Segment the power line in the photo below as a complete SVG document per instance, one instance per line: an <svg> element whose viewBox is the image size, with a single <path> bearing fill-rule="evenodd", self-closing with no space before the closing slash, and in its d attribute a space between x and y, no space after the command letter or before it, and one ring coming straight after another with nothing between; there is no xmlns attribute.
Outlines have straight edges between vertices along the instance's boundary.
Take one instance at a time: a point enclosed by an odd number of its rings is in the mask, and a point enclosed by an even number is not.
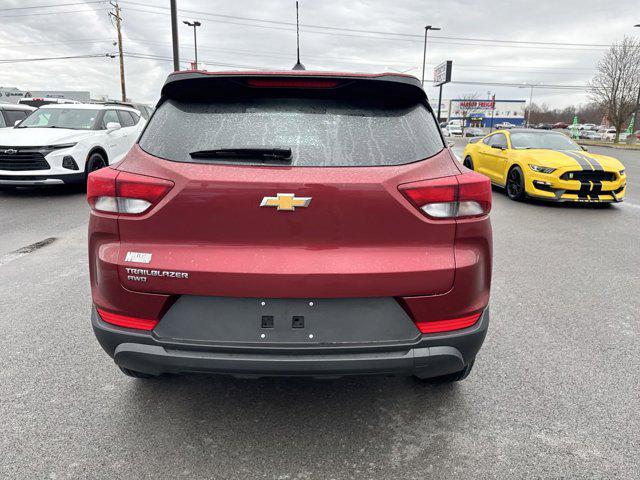
<svg viewBox="0 0 640 480"><path fill-rule="evenodd" d="M100 39L89 39L69 41L51 42L26 42L15 44L0 44L0 47L9 47L13 48L24 47L40 46L61 45L83 44L104 43L109 43L113 42L113 39L105 38Z"/></svg>
<svg viewBox="0 0 640 480"><path fill-rule="evenodd" d="M77 59L100 58L114 58L113 54L105 53L107 54L91 54L79 55L67 56L49 57L31 58L9 59L4 59L0 60L0 64L11 63L20 63L41 61L56 60Z"/></svg>
<svg viewBox="0 0 640 480"><path fill-rule="evenodd" d="M71 3L55 4L42 5L32 6L18 7L0 8L0 11L9 11L24 10L33 9L52 8L69 6L84 5L91 4L104 3L105 0L94 0L92 1L88 1Z"/></svg>
<svg viewBox="0 0 640 480"><path fill-rule="evenodd" d="M521 83L514 83L492 82L468 81L451 81L450 84L471 85L494 86L501 86L522 88L529 87ZM586 86L572 85L564 85L542 84L534 84L535 88L549 89L568 90L580 90L584 91L588 88Z"/></svg>
<svg viewBox="0 0 640 480"><path fill-rule="evenodd" d="M106 8L99 8L97 9L91 9L77 10L54 12L30 13L4 15L0 15L0 18L6 18L23 17L28 16L30 17L35 16L50 15L69 14L82 13L95 12L106 11Z"/></svg>
<svg viewBox="0 0 640 480"><path fill-rule="evenodd" d="M465 37L457 37L438 35L433 35L432 38L447 40L457 40L483 42L500 43L526 44L537 45L562 46L603 47L610 47L610 44L596 44L584 43L562 42L550 42L496 39L489 39ZM397 36L411 38L422 39L422 35L394 32L358 29L309 24L300 24L303 27L319 29L334 30L358 33L365 33L379 35ZM296 24L292 22L288 22L249 17L209 13L209 12L181 9L180 12L239 20L243 20L289 26L295 26ZM127 0L122 0L122 3L151 8L166 10L169 7L165 7ZM159 12L147 12L150 13L161 13Z"/></svg>
<svg viewBox="0 0 640 480"><path fill-rule="evenodd" d="M237 64L217 62L216 61L206 60L200 60L200 63L203 63L207 65L228 67L231 68L237 68L253 70L266 70L265 66L257 66ZM123 56L133 58L154 60L171 61L173 60L172 57L160 55L141 53L129 52L125 52ZM189 65L189 62L187 61L181 61L181 63Z"/></svg>

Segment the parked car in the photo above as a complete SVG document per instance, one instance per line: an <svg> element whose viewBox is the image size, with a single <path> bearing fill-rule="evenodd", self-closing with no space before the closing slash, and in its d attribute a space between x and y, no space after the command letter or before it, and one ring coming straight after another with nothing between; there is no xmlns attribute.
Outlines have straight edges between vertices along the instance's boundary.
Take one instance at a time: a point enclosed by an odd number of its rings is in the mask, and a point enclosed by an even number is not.
<svg viewBox="0 0 640 480"><path fill-rule="evenodd" d="M56 104L79 104L82 103L74 100L60 98L37 97L24 97L19 100L19 104L24 105L35 107L37 108L45 105Z"/></svg>
<svg viewBox="0 0 640 480"><path fill-rule="evenodd" d="M582 127L583 130L592 130L596 131L597 130L597 126L595 124L591 123L586 123L588 124L583 124Z"/></svg>
<svg viewBox="0 0 640 480"><path fill-rule="evenodd" d="M569 124L562 122L558 122L553 125L553 129L567 129L569 126Z"/></svg>
<svg viewBox="0 0 640 480"><path fill-rule="evenodd" d="M497 129L508 129L515 128L516 126L516 125L506 121L504 122L499 123L494 127Z"/></svg>
<svg viewBox="0 0 640 480"><path fill-rule="evenodd" d="M579 134L579 138L581 139L598 140L601 138L601 134L594 130L581 130Z"/></svg>
<svg viewBox="0 0 640 480"><path fill-rule="evenodd" d="M549 130L553 129L553 125L549 123L538 123L535 128L538 129Z"/></svg>
<svg viewBox="0 0 640 480"><path fill-rule="evenodd" d="M29 115L36 108L25 105L15 104L0 104L0 128L6 128L15 126L17 122L21 121Z"/></svg>
<svg viewBox="0 0 640 480"><path fill-rule="evenodd" d="M565 202L614 203L623 201L626 193L627 178L624 165L617 158L587 152L566 135L560 132L552 132L541 130L515 129L494 133L467 145L463 154L463 165L489 177L494 185L504 188L508 197L517 201L530 197L555 202Z"/></svg>
<svg viewBox="0 0 640 480"><path fill-rule="evenodd" d="M89 226L89 264L93 303L92 324L99 343L126 375L142 378L169 372L208 372L247 376L315 376L361 374L407 374L455 382L468 376L486 332L491 271L490 179L462 168L444 144L418 78L388 74L187 72L171 73L163 88L160 102L138 143L120 164L90 173L87 194L91 210Z"/></svg>
<svg viewBox="0 0 640 480"><path fill-rule="evenodd" d="M451 124L447 126L445 130L449 133L448 134L447 136L456 137L462 137L463 135L463 131L461 126L453 124Z"/></svg>
<svg viewBox="0 0 640 480"><path fill-rule="evenodd" d="M0 130L0 185L7 186L62 184L84 182L88 173L121 160L135 142L145 124L138 111L127 107L84 104L72 104L60 105L56 104L44 106L33 112L14 128Z"/></svg>
<svg viewBox="0 0 640 480"><path fill-rule="evenodd" d="M608 129L604 131L601 135L601 139L607 141L614 141L616 136L616 129L614 128L608 128Z"/></svg>
<svg viewBox="0 0 640 480"><path fill-rule="evenodd" d="M146 120L148 120L154 111L154 107L145 104L132 102L110 101L106 101L102 102L92 102L95 103L105 105L114 105L127 106L136 110L140 112L141 116Z"/></svg>
<svg viewBox="0 0 640 480"><path fill-rule="evenodd" d="M469 127L464 130L464 136L467 137L471 137L482 136L484 135L484 131L480 128L474 127Z"/></svg>

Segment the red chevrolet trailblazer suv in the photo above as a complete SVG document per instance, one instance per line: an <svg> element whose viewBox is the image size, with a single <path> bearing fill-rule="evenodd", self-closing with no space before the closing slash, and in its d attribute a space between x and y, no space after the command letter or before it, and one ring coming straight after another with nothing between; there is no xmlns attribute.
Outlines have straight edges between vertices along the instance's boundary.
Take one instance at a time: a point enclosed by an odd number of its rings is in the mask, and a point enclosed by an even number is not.
<svg viewBox="0 0 640 480"><path fill-rule="evenodd" d="M461 166L446 147L420 81L408 75L301 72L187 72L170 74L164 86L159 104L137 144L120 163L89 174L87 197L91 208L89 232L89 261L93 303L92 324L99 343L126 375L141 378L167 373L204 372L242 376L337 376L355 374L406 374L452 382L468 376L488 329L492 250L490 219L491 193L490 180Z"/></svg>

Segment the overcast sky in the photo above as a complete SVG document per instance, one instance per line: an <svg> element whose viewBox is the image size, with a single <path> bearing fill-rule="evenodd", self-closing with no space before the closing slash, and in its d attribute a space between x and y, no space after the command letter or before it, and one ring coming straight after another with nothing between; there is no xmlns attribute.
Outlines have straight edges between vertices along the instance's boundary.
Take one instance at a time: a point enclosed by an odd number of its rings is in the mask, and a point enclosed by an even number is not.
<svg viewBox="0 0 640 480"><path fill-rule="evenodd" d="M431 79L434 64L453 59L453 81L583 86L607 46L627 35L640 36L640 29L631 27L640 22L639 0L541 0L535 1L462 0L300 0L300 11L302 60L308 70L383 71L404 71L421 77L424 26L428 23L443 29L429 34L426 78ZM116 32L108 16L109 3L85 0L0 0L0 86L32 90L88 90L94 95L108 94L112 99L120 96L118 60L107 57L4 63L8 60L115 53ZM193 59L193 29L182 24L182 20L199 20L203 24L198 30L199 60L210 70L251 69L290 69L295 62L295 0L178 0L181 60L187 62ZM121 0L128 98L138 101L155 102L165 77L172 69L169 0ZM484 99L489 91L504 99L528 99L530 90L516 87L451 84L444 87L444 99L474 94ZM536 87L533 101L558 106L586 102L587 96L580 88L563 90ZM427 91L434 104L437 99L437 91L427 82Z"/></svg>

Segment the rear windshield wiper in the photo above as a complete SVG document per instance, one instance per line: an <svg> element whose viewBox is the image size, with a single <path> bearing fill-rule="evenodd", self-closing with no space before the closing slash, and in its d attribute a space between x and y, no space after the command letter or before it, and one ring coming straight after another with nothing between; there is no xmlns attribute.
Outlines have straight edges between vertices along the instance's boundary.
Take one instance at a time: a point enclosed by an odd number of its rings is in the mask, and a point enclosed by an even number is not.
<svg viewBox="0 0 640 480"><path fill-rule="evenodd" d="M195 159L212 159L235 160L269 160L286 162L290 162L292 157L292 152L290 148L273 148L251 147L249 148L226 148L196 151L190 152L190 156Z"/></svg>

